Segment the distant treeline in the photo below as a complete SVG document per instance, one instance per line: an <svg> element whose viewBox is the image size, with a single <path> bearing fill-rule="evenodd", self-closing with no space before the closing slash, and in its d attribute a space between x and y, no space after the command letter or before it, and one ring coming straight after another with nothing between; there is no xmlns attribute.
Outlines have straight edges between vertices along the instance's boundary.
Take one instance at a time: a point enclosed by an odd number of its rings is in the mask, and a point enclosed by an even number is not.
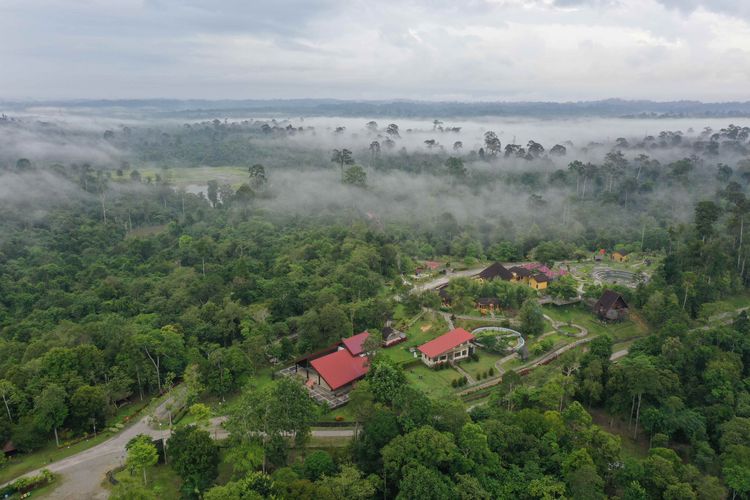
<svg viewBox="0 0 750 500"><path fill-rule="evenodd" d="M647 117L652 118L707 117L750 117L750 101L709 103L697 101L677 101L661 102L645 100L633 100L611 99L592 101L562 102L507 102L497 101L475 102L442 102L401 100L379 101L363 101L328 99L244 100L187 100L165 99L134 99L130 100L74 100L70 101L8 102L0 101L0 109L15 111L31 106L47 106L68 108L114 108L139 109L146 113L174 117L214 117L217 111L228 117L243 116L250 112L305 116L327 116L416 118L441 116L462 117L493 116L561 117Z"/></svg>

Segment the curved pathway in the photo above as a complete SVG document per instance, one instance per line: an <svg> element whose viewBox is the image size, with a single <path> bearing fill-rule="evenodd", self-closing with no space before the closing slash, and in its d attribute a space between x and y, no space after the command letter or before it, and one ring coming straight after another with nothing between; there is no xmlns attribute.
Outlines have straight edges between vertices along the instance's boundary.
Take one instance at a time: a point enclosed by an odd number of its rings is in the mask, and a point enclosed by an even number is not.
<svg viewBox="0 0 750 500"><path fill-rule="evenodd" d="M32 476L40 473L43 468L59 475L57 486L46 498L68 500L103 500L109 498L110 491L104 486L107 472L123 464L126 456L125 445L138 434L146 434L155 439L167 439L170 434L169 429L160 430L151 428L151 416L145 416L137 422L120 433L89 449L18 477ZM352 437L355 430L347 428L325 428L312 430L313 437L323 438ZM207 428L213 438L219 440L227 438L229 433L221 426L227 417L212 418ZM160 408L167 408L168 399L157 408L157 415Z"/></svg>

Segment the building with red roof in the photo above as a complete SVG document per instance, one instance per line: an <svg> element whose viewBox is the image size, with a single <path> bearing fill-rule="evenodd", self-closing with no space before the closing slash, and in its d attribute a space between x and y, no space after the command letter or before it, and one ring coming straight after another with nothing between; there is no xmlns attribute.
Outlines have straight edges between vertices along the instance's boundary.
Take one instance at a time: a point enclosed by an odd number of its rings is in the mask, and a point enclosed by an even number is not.
<svg viewBox="0 0 750 500"><path fill-rule="evenodd" d="M438 364L455 361L469 357L474 352L474 347L471 342L476 338L470 333L462 328L457 328L418 347L422 360L426 365L431 366Z"/></svg>
<svg viewBox="0 0 750 500"><path fill-rule="evenodd" d="M370 335L368 331L364 331L349 338L342 339L342 342L345 348L350 352L352 356L358 356L363 354L363 347L365 342Z"/></svg>
<svg viewBox="0 0 750 500"><path fill-rule="evenodd" d="M368 358L364 356L352 356L348 349L342 349L335 352L319 358L312 360L310 364L317 374L319 385L325 383L328 389L335 391L341 389L365 376L369 368Z"/></svg>

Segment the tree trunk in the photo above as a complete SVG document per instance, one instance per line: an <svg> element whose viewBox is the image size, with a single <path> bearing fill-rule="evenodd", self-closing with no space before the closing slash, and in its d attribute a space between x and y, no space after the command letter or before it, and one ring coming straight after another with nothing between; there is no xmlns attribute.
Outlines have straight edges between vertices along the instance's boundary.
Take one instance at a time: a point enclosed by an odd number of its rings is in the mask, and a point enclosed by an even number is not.
<svg viewBox="0 0 750 500"><path fill-rule="evenodd" d="M12 424L12 419L11 412L9 408L9 405L7 401L6 396L4 393L2 397L8 416L9 420Z"/></svg>
<svg viewBox="0 0 750 500"><path fill-rule="evenodd" d="M638 403L636 413L636 418L634 432L634 439L638 439L637 438L639 419L640 409L642 398L642 393L639 393L638 398Z"/></svg>
<svg viewBox="0 0 750 500"><path fill-rule="evenodd" d="M742 249L743 235L744 217L741 217L740 232L739 236L738 251L738 255L737 268L739 269L740 265L741 253Z"/></svg>
<svg viewBox="0 0 750 500"><path fill-rule="evenodd" d="M145 467L141 470L143 470L143 476L144 486L146 486L147 482L146 469Z"/></svg>
<svg viewBox="0 0 750 500"><path fill-rule="evenodd" d="M56 442L56 446L59 448L60 446L58 434L57 428L55 425L54 429L54 433Z"/></svg>
<svg viewBox="0 0 750 500"><path fill-rule="evenodd" d="M160 379L160 357L158 356L157 355L156 360L151 356L149 350L144 348L145 351L148 357L151 361L156 371L157 375L157 381L159 393L161 394L162 392L161 384Z"/></svg>
<svg viewBox="0 0 750 500"><path fill-rule="evenodd" d="M100 199L102 211L103 222L106 226L107 222L106 208L105 201L105 197L103 193L100 195Z"/></svg>
<svg viewBox="0 0 750 500"><path fill-rule="evenodd" d="M143 395L142 384L139 370L138 366L136 366L136 370L137 380L139 391L140 400L142 401L143 399Z"/></svg>
<svg viewBox="0 0 750 500"><path fill-rule="evenodd" d="M631 410L628 423L628 428L629 430L632 423L632 421L633 415L635 411L635 395L633 395L632 400L631 406Z"/></svg>

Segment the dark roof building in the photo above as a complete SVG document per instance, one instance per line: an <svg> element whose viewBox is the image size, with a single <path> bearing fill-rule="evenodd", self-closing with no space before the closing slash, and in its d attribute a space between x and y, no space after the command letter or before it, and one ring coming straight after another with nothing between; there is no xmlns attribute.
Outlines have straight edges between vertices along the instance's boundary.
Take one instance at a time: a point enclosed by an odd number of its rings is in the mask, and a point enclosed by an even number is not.
<svg viewBox="0 0 750 500"><path fill-rule="evenodd" d="M546 275L542 273L537 273L532 276L534 280L540 283L545 282L549 282L550 278Z"/></svg>
<svg viewBox="0 0 750 500"><path fill-rule="evenodd" d="M626 319L628 315L629 308L623 297L617 292L610 290L605 290L594 306L594 311L600 319L615 321Z"/></svg>
<svg viewBox="0 0 750 500"><path fill-rule="evenodd" d="M509 271L518 278L527 278L531 276L533 274L531 270L520 266L514 266L510 268L509 267Z"/></svg>
<svg viewBox="0 0 750 500"><path fill-rule="evenodd" d="M7 455L11 455L18 451L17 450L17 449L13 442L9 440L3 445L2 450L3 454Z"/></svg>
<svg viewBox="0 0 750 500"><path fill-rule="evenodd" d="M486 268L477 275L478 278L489 281L498 278L508 281L513 280L513 274L499 262L495 262Z"/></svg>
<svg viewBox="0 0 750 500"><path fill-rule="evenodd" d="M438 289L438 294L444 304L449 304L452 302L452 298L449 294L447 290L447 285L443 286Z"/></svg>

